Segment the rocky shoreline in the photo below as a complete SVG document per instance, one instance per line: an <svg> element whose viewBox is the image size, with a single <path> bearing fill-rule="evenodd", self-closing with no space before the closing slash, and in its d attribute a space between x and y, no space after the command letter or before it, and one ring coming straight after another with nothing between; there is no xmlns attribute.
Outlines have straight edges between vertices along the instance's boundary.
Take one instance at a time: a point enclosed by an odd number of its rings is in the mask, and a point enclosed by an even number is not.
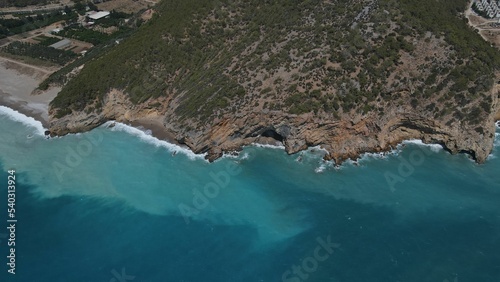
<svg viewBox="0 0 500 282"><path fill-rule="evenodd" d="M337 165L349 159L355 160L365 153L384 152L389 151L405 140L419 139L426 143L440 144L451 153L468 153L479 163L484 163L491 152L494 140L495 122L500 120L500 106L497 98L492 106L496 110L485 120L484 134L478 134L471 128L445 126L435 120L422 117L414 113L397 111L388 113L383 119L369 115L359 120L348 120L330 121L316 117L312 114L298 115L289 115L278 112L262 112L223 118L213 125L208 126L202 131L188 130L168 121L169 113L164 113L143 105L132 105L123 93L115 90L110 93L103 111L90 113L80 112L58 119L51 113L48 121L38 108L30 108L30 103L21 99L12 100L6 93L0 96L0 103L39 120L50 132L53 137L92 130L110 120L114 120L136 127L151 130L153 137L179 145L185 145L196 154L207 153L206 157L210 162L218 159L225 153L239 151L245 146L255 143L262 144L283 144L285 151L289 154L294 154L312 147L319 146L328 152L325 156L325 160L333 160Z"/></svg>
<svg viewBox="0 0 500 282"><path fill-rule="evenodd" d="M406 140L419 139L426 143L440 144L452 154L468 153L479 163L484 163L493 148L495 124L500 115L500 106L497 95L491 95L494 97L491 114L485 118L481 134L472 126L463 125L459 122L450 126L442 124L440 121L414 113L410 109L399 106L386 110L385 116L368 115L334 121L311 114L295 115L285 114L278 111L258 112L247 113L243 115L225 116L212 124L208 124L195 129L187 129L184 125L174 122L175 116L172 112L164 111L149 107L147 103L139 105L134 105L128 101L125 94L117 90L113 90L108 94L102 111L88 113L81 111L58 119L54 117L54 110L50 114L50 131L53 136L90 130L110 120L116 121L151 129L155 137L189 147L196 154L206 153L207 160L214 161L227 152L239 151L244 146L254 143L262 143L267 144L281 142L288 154L293 154L311 147L319 146L327 151L325 158L339 164L348 159L356 159L365 153L390 151L397 145ZM169 103L159 100L154 103Z"/></svg>
<svg viewBox="0 0 500 282"><path fill-rule="evenodd" d="M226 7L179 9L187 21L178 23L181 29L172 29L171 9L161 6L157 8L161 17L101 58L87 64L78 75L69 81L53 102L54 107L50 109L50 129L52 136L89 130L110 120L128 123L155 121L155 127L172 140L187 146L195 153L206 153L207 159L213 161L225 154L253 143L281 142L290 155L318 145L327 151L325 158L339 164L348 159L357 159L362 153L388 151L404 140L419 139L426 143L439 143L453 154L467 152L479 163L484 163L492 150L495 134L495 120L499 117L500 61L497 51L467 26L464 17L448 7L460 8L453 3L426 3L435 7L429 10L411 2L381 3L353 27L351 13L332 13L332 6L340 6L354 14L360 14L355 5L304 2L313 13L306 9L297 10L296 16L285 25L268 22L274 8L270 3L255 3L258 9L240 0ZM261 17L261 24L248 26L247 18ZM231 11L235 5L242 6L233 13L215 14L216 9ZM289 15L291 7L279 7L280 16ZM137 42L149 42L143 46Z"/></svg>

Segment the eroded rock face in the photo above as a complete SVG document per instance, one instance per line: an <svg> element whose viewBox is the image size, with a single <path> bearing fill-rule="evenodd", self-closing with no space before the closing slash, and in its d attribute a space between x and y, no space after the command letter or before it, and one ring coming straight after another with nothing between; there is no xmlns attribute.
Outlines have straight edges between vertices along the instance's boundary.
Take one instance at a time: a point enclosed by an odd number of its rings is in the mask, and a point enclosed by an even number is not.
<svg viewBox="0 0 500 282"><path fill-rule="evenodd" d="M50 122L50 131L52 136L58 136L65 135L69 133L74 133L88 131L110 120L115 120L121 122L133 121L139 118L149 117L156 118L159 114L157 109L153 109L143 106L134 106L121 91L116 90L112 90L106 97L103 108L98 111L87 111L73 112L72 114L59 118L55 118L55 110L53 109L49 110ZM93 105L89 105L86 109L94 107Z"/></svg>
<svg viewBox="0 0 500 282"><path fill-rule="evenodd" d="M109 120L127 122L145 118L161 119L165 129L173 134L177 142L186 145L196 153L208 153L207 158L212 161L222 156L224 152L239 150L245 145L264 140L282 142L288 154L293 154L312 146L321 146L329 152L324 158L333 160L338 164L350 158L355 160L361 153L386 151L404 140L413 139L420 139L427 143L436 143L444 145L451 153L466 152L471 154L479 163L483 163L491 152L493 146L495 127L494 123L500 108L497 94L492 93L493 100L491 114L485 117L481 126L483 131L478 133L475 126L463 124L459 121L450 125L445 125L440 121L399 105L397 107L387 108L382 116L375 114L344 116L337 120L312 114L292 115L276 111L240 113L232 116L226 115L210 124L189 124L178 122L168 100L154 101L157 106L159 102L161 107L150 107L151 101L141 105L132 105L121 91L113 90L107 96L102 110L98 112L77 112L59 119L51 115L50 131L52 135L59 135L90 130Z"/></svg>
<svg viewBox="0 0 500 282"><path fill-rule="evenodd" d="M59 109L52 109L51 131L57 135L88 130L110 119L124 122L151 119L165 128L175 140L188 146L196 153L206 153L211 161L226 152L254 142L282 142L288 153L294 153L319 144L329 152L326 157L339 163L348 158L355 158L364 152L385 151L403 140L418 138L427 142L444 144L453 154L464 150L474 156L478 162L484 162L492 148L495 115L499 116L498 98L500 75L498 68L500 60L490 45L479 44L467 45L465 41L480 40L445 2L434 6L431 13L424 8L417 13L412 1L385 1L360 14L359 5L343 1L305 1L300 9L277 6L267 1L232 1L211 6L178 9L185 19L180 33L167 15L171 7L161 6L155 20L97 60L89 61L77 76L69 80L52 104L70 109L60 109L61 115L71 110L86 108L59 119L55 118ZM452 25L441 25L425 19L441 13ZM280 15L285 18L293 14L284 24L276 17L276 23L267 19ZM119 91L104 92L113 88L127 89L125 95ZM128 97L135 101L146 101L138 105L130 103ZM425 32L430 24L435 24L431 31ZM104 96L104 101L94 101ZM251 23L247 19L258 19Z"/></svg>

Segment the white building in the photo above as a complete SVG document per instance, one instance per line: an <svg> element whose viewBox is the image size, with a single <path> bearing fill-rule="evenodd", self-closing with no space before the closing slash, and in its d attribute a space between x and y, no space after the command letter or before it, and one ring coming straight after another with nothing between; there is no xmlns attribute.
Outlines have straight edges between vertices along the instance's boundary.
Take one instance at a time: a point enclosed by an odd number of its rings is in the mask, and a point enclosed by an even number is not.
<svg viewBox="0 0 500 282"><path fill-rule="evenodd" d="M72 42L72 41L68 39L64 39L62 40L57 42L49 46L50 47L57 49L63 49L67 47L71 46Z"/></svg>
<svg viewBox="0 0 500 282"><path fill-rule="evenodd" d="M87 15L88 18L94 21L104 18L108 17L110 14L110 12L108 11L101 11L97 12L94 12Z"/></svg>
<svg viewBox="0 0 500 282"><path fill-rule="evenodd" d="M496 18L500 17L500 1L496 2L495 0L475 0L475 3L478 10L482 12L484 11L490 19L491 18Z"/></svg>

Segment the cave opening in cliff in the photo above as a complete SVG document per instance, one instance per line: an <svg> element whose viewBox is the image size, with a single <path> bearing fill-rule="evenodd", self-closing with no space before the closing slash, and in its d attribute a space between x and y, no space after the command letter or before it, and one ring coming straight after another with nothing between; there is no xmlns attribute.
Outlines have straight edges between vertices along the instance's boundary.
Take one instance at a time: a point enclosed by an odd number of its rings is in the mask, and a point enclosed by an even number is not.
<svg viewBox="0 0 500 282"><path fill-rule="evenodd" d="M269 137L274 139L280 142L283 142L284 138L274 130L273 129L269 129L265 131L260 135L263 137Z"/></svg>

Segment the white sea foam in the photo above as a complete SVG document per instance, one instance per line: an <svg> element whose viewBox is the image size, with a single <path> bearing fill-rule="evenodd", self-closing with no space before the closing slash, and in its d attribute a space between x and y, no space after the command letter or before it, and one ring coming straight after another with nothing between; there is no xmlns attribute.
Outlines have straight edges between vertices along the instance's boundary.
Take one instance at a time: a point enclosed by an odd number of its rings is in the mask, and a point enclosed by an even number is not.
<svg viewBox="0 0 500 282"><path fill-rule="evenodd" d="M241 154L240 152L224 152L222 157L220 158L223 159L225 158L230 159L242 159Z"/></svg>
<svg viewBox="0 0 500 282"><path fill-rule="evenodd" d="M444 149L443 148L441 145L437 144L427 144L422 141L423 140L417 139L410 139L412 140L407 140L403 141L403 144L412 144L420 146L424 146L429 148L434 152L438 152Z"/></svg>
<svg viewBox="0 0 500 282"><path fill-rule="evenodd" d="M359 165L358 164L358 160L354 160L349 158L349 159L344 160L341 165L336 165L336 167L340 169L341 168L348 165L353 166Z"/></svg>
<svg viewBox="0 0 500 282"><path fill-rule="evenodd" d="M314 170L316 171L314 172L319 173L323 173L325 171L326 167L324 164L322 164Z"/></svg>
<svg viewBox="0 0 500 282"><path fill-rule="evenodd" d="M389 151L383 152L366 152L362 154L355 160L349 159L345 160L341 165L334 165L333 166L334 162L332 162L332 166L337 170L343 169L346 165L357 166L361 165L363 162L373 160L387 160L389 156L396 156L400 154L406 144L412 144L427 147L434 152L438 152L444 149L440 144L425 144L422 140L416 139L412 139L410 140L406 140L399 144L393 149ZM317 153L313 152L316 150L326 153L328 153L328 151L318 146L312 147L305 151L306 155L301 153L295 160L300 163L305 156L317 157ZM318 173L324 172L327 167L322 164L314 170Z"/></svg>
<svg viewBox="0 0 500 282"><path fill-rule="evenodd" d="M323 158L329 152L325 149L319 146L315 146L313 147L309 147L305 150L299 152L295 154L297 156L296 161L301 162L304 160L314 160L319 158Z"/></svg>
<svg viewBox="0 0 500 282"><path fill-rule="evenodd" d="M6 116L12 120L18 122L20 122L25 125L36 129L36 134L44 136L45 130L41 122L38 121L31 117L29 117L21 113L10 108L4 106L0 106L0 114Z"/></svg>
<svg viewBox="0 0 500 282"><path fill-rule="evenodd" d="M320 145L316 145L318 146L310 147L306 150L306 152L315 153L317 151L318 151L324 154L328 154L329 152L325 149L320 146Z"/></svg>
<svg viewBox="0 0 500 282"><path fill-rule="evenodd" d="M240 160L246 160L250 158L250 154L248 152L244 152L239 154Z"/></svg>
<svg viewBox="0 0 500 282"><path fill-rule="evenodd" d="M285 149L285 146L281 145L264 144L254 143L253 143L250 145L257 147L262 148L279 149L283 149L281 150Z"/></svg>
<svg viewBox="0 0 500 282"><path fill-rule="evenodd" d="M334 162L332 161L321 161L320 164L320 166L315 169L315 172L318 173L322 173L328 168L333 168L334 166Z"/></svg>
<svg viewBox="0 0 500 282"><path fill-rule="evenodd" d="M387 159L388 155L392 154L396 154L399 153L399 150L395 149L388 152L382 152L372 153L368 152L361 155L359 159L359 161L362 161L370 159Z"/></svg>
<svg viewBox="0 0 500 282"><path fill-rule="evenodd" d="M122 131L139 138L141 140L157 147L161 147L165 148L170 152L175 154L177 153L181 153L187 156L192 160L199 159L205 159L206 153L202 154L196 154L192 152L189 148L182 147L178 145L170 143L166 141L157 139L157 138L149 134L148 130L144 131L134 127L118 122L108 121L102 126L109 127L111 131ZM110 127L111 124L114 124L114 126Z"/></svg>
<svg viewBox="0 0 500 282"><path fill-rule="evenodd" d="M500 146L500 133L496 132L495 133L494 146L496 147ZM496 124L497 130L500 130L500 122L499 120Z"/></svg>
<svg viewBox="0 0 500 282"><path fill-rule="evenodd" d="M495 146L493 147L499 147L500 145L500 133L495 133L495 137L493 145Z"/></svg>
<svg viewBox="0 0 500 282"><path fill-rule="evenodd" d="M416 139L412 139L410 140L406 140L399 144L393 149L385 152L366 152L362 154L355 160L349 159L345 160L342 165L336 167L336 169L342 169L344 165L358 166L363 164L365 161L376 160L388 160L390 156L398 156L402 151L407 144L411 144L419 146L428 147L431 151L436 152L443 150L442 146L438 144L425 144L422 140Z"/></svg>

